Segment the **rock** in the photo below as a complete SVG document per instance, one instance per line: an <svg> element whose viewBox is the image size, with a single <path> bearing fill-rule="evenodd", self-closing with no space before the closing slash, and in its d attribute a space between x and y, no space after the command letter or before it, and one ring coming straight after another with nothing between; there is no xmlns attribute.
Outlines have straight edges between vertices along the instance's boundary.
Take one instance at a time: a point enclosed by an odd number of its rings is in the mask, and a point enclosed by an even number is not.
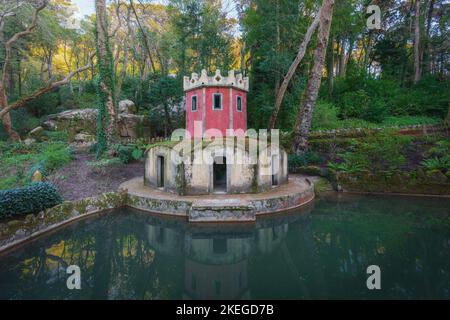
<svg viewBox="0 0 450 320"><path fill-rule="evenodd" d="M144 116L140 115L126 114L121 114L120 113L118 122L119 134L122 137L135 138L139 138L137 137L142 136L142 132L139 132L143 126L144 120Z"/></svg>
<svg viewBox="0 0 450 320"><path fill-rule="evenodd" d="M33 174L31 179L33 183L34 182L41 182L42 180L42 173L38 170L36 170Z"/></svg>
<svg viewBox="0 0 450 320"><path fill-rule="evenodd" d="M133 101L129 100L123 100L119 102L119 113L122 114L135 114L137 110L135 105Z"/></svg>
<svg viewBox="0 0 450 320"><path fill-rule="evenodd" d="M83 133L79 133L75 135L74 140L75 142L80 143L86 143L95 141L95 136Z"/></svg>
<svg viewBox="0 0 450 320"><path fill-rule="evenodd" d="M36 137L40 135L41 135L44 130L45 129L41 126L39 126L35 128L29 132L30 137L31 136L35 136Z"/></svg>
<svg viewBox="0 0 450 320"><path fill-rule="evenodd" d="M85 108L87 109L73 109L64 111L60 113L48 116L49 121L50 120L78 120L95 121L97 116L97 109Z"/></svg>
<svg viewBox="0 0 450 320"><path fill-rule="evenodd" d="M47 120L42 123L42 127L46 130L50 131L54 131L57 130L57 126L55 121L51 120Z"/></svg>
<svg viewBox="0 0 450 320"><path fill-rule="evenodd" d="M36 142L36 140L32 138L28 138L23 141L26 146L30 146L32 144Z"/></svg>
<svg viewBox="0 0 450 320"><path fill-rule="evenodd" d="M444 174L439 170L434 170L427 172L427 174L433 182L441 184L441 183L444 184L447 182L447 178L445 174Z"/></svg>

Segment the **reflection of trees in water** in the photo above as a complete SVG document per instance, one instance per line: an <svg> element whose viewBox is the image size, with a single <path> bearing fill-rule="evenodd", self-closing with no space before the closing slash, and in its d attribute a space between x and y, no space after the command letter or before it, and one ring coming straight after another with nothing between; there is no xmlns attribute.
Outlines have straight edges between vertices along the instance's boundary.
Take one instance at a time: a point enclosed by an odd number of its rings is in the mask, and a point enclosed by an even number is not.
<svg viewBox="0 0 450 320"><path fill-rule="evenodd" d="M14 296L9 298L45 297L50 298L93 298L97 299L120 298L166 298L170 296L170 288L161 287L169 281L160 281L160 275L165 273L165 261L156 259L155 251L148 246L143 224L139 223L139 218L135 219L117 215L104 215L99 219L82 221L35 243L26 248L24 253L17 257L8 257L8 262L12 265L15 260L19 260L17 266L0 275L0 282L2 286L7 286L10 278ZM67 278L66 267L74 263L80 267L82 279L82 290L68 290L65 283ZM19 280L21 287L16 287Z"/></svg>
<svg viewBox="0 0 450 320"><path fill-rule="evenodd" d="M163 219L126 210L125 214L108 214L100 218L81 221L41 239L3 258L0 274L0 298L123 298L140 299L193 298L326 298L421 297L449 297L450 247L448 214L443 214L442 207L426 201L421 204L409 198L406 202L349 196L333 203L324 199L305 209L300 213L260 219L254 224L194 226L177 219ZM371 264L380 265L382 272L382 292L374 292L366 289L366 267ZM65 284L67 278L66 267L72 264L80 266L82 273L82 291L68 290ZM429 219L423 219L424 212Z"/></svg>

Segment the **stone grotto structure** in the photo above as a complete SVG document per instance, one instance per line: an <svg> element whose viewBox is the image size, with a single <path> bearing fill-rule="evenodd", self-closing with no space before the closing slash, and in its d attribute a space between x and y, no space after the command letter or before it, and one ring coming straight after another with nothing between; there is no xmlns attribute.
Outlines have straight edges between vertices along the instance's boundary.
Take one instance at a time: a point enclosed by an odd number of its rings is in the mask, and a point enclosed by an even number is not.
<svg viewBox="0 0 450 320"><path fill-rule="evenodd" d="M277 145L267 142L259 143L256 138L247 132L247 106L248 78L230 71L227 76L222 76L218 69L213 76L208 76L205 69L200 76L194 72L191 77L184 77L184 88L186 100L186 128L182 141L172 141L155 145L147 150L145 161L145 172L144 181L145 185L181 195L197 195L222 193L227 194L252 193L270 190L288 182L288 170L287 153Z"/></svg>

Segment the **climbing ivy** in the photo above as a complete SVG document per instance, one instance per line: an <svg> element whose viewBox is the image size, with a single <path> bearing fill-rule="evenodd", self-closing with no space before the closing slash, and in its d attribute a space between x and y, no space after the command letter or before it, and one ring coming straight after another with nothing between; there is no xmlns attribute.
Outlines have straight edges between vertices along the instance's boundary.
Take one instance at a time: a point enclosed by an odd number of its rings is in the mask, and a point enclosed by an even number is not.
<svg viewBox="0 0 450 320"><path fill-rule="evenodd" d="M106 58L101 53L99 47L99 42L97 28L95 25L97 61L97 66L99 74L95 79L97 98L97 107L98 111L97 120L97 128L96 133L97 139L96 150L97 158L101 157L108 147L117 130L114 127L114 132L106 133L111 121L115 121L116 120L111 118L107 110L107 103L109 96L108 92L103 91L101 87L102 82L110 91L111 96L116 115L117 111L115 97L115 77L113 63L113 56L110 47L109 37L107 33L105 37Z"/></svg>

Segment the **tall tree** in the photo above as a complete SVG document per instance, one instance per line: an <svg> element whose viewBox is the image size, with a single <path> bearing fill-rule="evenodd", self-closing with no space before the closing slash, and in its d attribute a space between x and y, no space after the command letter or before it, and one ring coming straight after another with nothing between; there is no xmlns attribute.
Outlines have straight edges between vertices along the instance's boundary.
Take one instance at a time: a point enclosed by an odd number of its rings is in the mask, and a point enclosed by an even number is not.
<svg viewBox="0 0 450 320"><path fill-rule="evenodd" d="M296 56L289 69L284 77L283 81L277 92L275 102L275 107L271 117L269 123L268 129L274 129L277 118L285 93L290 82L298 66L301 62L304 56L309 43L313 34L317 28L319 24L320 17L322 8L320 9L315 18L313 22L309 27L299 48Z"/></svg>
<svg viewBox="0 0 450 320"><path fill-rule="evenodd" d="M4 41L4 59L0 77L0 116L2 119L2 123L5 130L11 139L16 141L21 139L17 132L13 129L10 115L8 111L9 106L8 103L7 88L6 88L10 65L12 57L12 46L21 38L31 33L36 27L39 13L47 6L47 1L43 1L40 5L37 6L33 12L31 22L25 30L17 32L10 38L6 41ZM24 3L19 1L10 1L3 4L4 5L3 10L0 16L0 33L3 34L3 30L5 23L4 18L15 15L17 9L24 5Z"/></svg>
<svg viewBox="0 0 450 320"><path fill-rule="evenodd" d="M414 71L415 69L414 78L414 82L417 83L421 78L421 69L420 48L420 0L416 0L415 3L415 9L414 30Z"/></svg>
<svg viewBox="0 0 450 320"><path fill-rule="evenodd" d="M97 128L97 157L100 157L116 136L117 132L116 123L117 125L117 115L115 101L115 79L113 62L113 58L110 46L110 42L109 27L106 4L106 0L95 0L96 16L96 30L98 74L97 83L98 105Z"/></svg>
<svg viewBox="0 0 450 320"><path fill-rule="evenodd" d="M314 51L313 58L313 65L304 94L299 111L294 131L294 149L297 154L303 153L306 149L308 145L308 137L310 132L312 117L318 94L320 87L326 52L333 12L334 0L324 0L320 14L319 30L317 40L317 46Z"/></svg>

